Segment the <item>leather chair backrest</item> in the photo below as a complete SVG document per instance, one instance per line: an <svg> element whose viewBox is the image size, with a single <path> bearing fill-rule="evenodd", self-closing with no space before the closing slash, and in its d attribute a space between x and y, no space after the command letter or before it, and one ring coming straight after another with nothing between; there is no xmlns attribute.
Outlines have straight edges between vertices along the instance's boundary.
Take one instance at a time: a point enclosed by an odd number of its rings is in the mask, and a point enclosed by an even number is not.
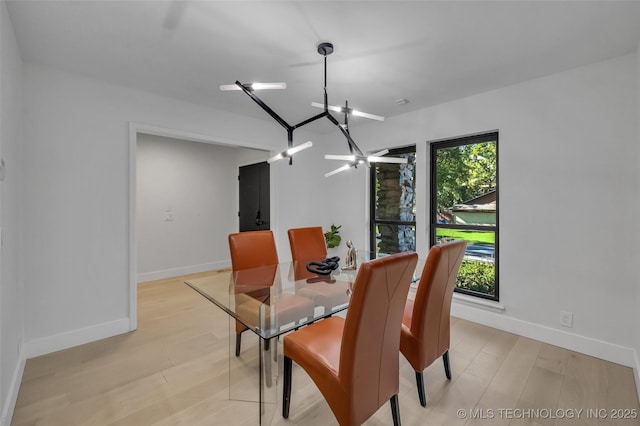
<svg viewBox="0 0 640 426"><path fill-rule="evenodd" d="M321 227L308 227L304 228L289 229L288 234L293 261L307 261L312 260L323 261L327 256L327 249L323 231Z"/></svg>
<svg viewBox="0 0 640 426"><path fill-rule="evenodd" d="M423 344L419 346L425 350L423 356L428 364L439 357L449 348L450 340L450 313L452 297L459 269L465 253L466 241L457 240L445 244L433 246L430 250L419 283L415 298L410 330Z"/></svg>
<svg viewBox="0 0 640 426"><path fill-rule="evenodd" d="M363 263L360 267L354 284L348 311L346 316L341 346L339 373L340 380L349 390L353 397L352 424L360 424L399 391L399 360L400 328L409 288L417 263L417 254L410 252L404 252Z"/></svg>
<svg viewBox="0 0 640 426"><path fill-rule="evenodd" d="M263 231L249 231L230 234L228 237L232 266L232 271L237 271L273 265L277 265L279 262L277 251L273 234L271 230L265 230Z"/></svg>

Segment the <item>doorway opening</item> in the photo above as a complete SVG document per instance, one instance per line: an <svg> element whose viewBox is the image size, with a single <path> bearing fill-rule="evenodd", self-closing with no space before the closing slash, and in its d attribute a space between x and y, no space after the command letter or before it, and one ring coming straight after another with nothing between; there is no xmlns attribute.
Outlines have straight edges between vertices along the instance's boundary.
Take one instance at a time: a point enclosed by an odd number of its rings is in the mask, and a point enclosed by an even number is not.
<svg viewBox="0 0 640 426"><path fill-rule="evenodd" d="M260 147L248 145L240 142L195 135L175 130L130 123L129 146L129 300L129 330L137 329L137 283L225 267L230 264L226 236L238 230L237 214L239 203L238 188L235 184L240 168L250 164L263 162L269 156L269 152Z"/></svg>

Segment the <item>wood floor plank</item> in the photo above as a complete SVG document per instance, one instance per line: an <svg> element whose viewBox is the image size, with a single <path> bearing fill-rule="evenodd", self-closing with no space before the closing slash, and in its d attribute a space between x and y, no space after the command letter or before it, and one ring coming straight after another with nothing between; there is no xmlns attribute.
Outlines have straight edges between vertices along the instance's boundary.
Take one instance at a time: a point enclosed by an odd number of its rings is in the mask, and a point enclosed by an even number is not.
<svg viewBox="0 0 640 426"><path fill-rule="evenodd" d="M485 417L492 417L497 424L508 424L510 420L501 418L499 409L512 408L517 406L522 392L534 366L542 343L526 338L520 337L511 348L479 401L477 408L481 410L478 417L485 413Z"/></svg>
<svg viewBox="0 0 640 426"><path fill-rule="evenodd" d="M635 390L635 383L634 378L630 368L608 362L603 361L598 363L599 376L598 399L598 407L605 410L598 413L598 425L640 425L640 418L626 418L625 414L627 410L636 410L640 414L640 408Z"/></svg>
<svg viewBox="0 0 640 426"><path fill-rule="evenodd" d="M556 425L571 426L594 426L598 424L598 419L585 412L576 411L576 407L598 407L598 399L599 377L598 366L602 361L586 355L574 352L569 352L561 391L558 403L558 409L567 410L569 415L560 421L556 421Z"/></svg>

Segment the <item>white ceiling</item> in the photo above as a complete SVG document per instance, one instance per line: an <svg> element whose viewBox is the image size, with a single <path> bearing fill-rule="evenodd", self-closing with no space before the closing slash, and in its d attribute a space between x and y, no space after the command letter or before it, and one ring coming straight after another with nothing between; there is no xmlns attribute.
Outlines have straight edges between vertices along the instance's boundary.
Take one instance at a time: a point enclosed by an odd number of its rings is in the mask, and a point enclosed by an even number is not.
<svg viewBox="0 0 640 426"><path fill-rule="evenodd" d="M9 0L7 4L23 59L132 87L271 121L267 114L241 92L220 92L217 86L234 82L285 81L288 89L257 92L260 97L292 125L320 112L309 104L323 101L323 58L315 51L319 41L331 41L336 51L328 57L328 102L340 105L347 99L351 107L388 117L636 51L640 37L640 2L580 1L385 1L301 1L297 2L249 1L29 1ZM395 105L395 99L408 98L409 104ZM354 117L352 125L363 120Z"/></svg>

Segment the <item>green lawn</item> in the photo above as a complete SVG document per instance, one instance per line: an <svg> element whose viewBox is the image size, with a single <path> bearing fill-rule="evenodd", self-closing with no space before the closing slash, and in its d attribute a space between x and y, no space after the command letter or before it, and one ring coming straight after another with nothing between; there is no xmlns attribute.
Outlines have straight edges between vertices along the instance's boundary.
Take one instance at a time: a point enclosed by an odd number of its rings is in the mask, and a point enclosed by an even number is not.
<svg viewBox="0 0 640 426"><path fill-rule="evenodd" d="M456 239L461 239L467 241L467 243L476 244L488 244L490 245L495 244L495 234L491 232L471 231L437 228L437 238L439 239L444 237Z"/></svg>

